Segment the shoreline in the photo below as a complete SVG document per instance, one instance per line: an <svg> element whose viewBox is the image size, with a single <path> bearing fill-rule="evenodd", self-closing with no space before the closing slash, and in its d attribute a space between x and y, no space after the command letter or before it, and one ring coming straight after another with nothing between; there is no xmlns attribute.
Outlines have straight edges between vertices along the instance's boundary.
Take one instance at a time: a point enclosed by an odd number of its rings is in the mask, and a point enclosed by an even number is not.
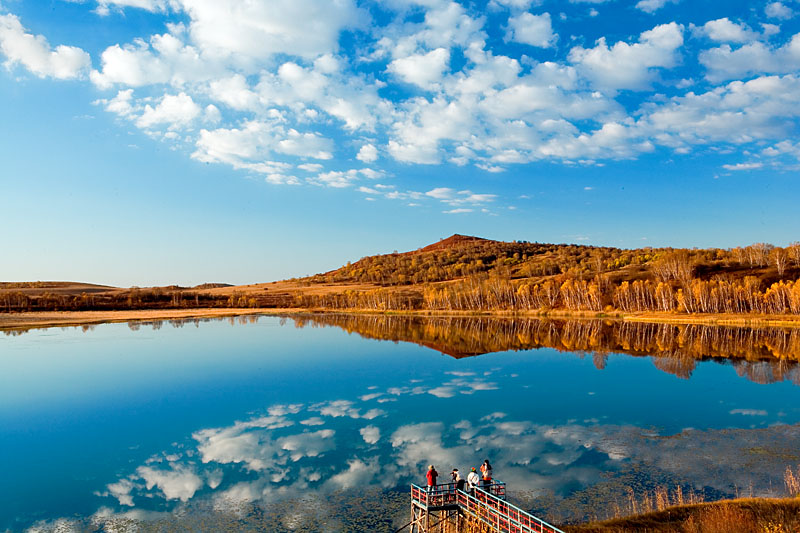
<svg viewBox="0 0 800 533"><path fill-rule="evenodd" d="M14 313L0 313L0 331L39 329L54 327L70 327L108 323L203 318L218 318L254 315L277 316L330 313L360 315L414 316L423 317L467 317L507 319L512 318L581 320L608 320L626 322L748 327L785 327L800 328L800 316L774 315L763 316L709 315L682 315L650 312L634 313L613 312L609 313L581 311L518 312L500 311L383 311L364 309L272 308L197 308L193 309L154 309L107 311L45 311Z"/></svg>
<svg viewBox="0 0 800 533"><path fill-rule="evenodd" d="M202 308L198 309L129 310L109 311L58 311L11 313L0 313L0 331L28 330L33 329L45 329L53 327L75 327L111 323L142 322L158 320L190 319L199 318L222 318L261 314L265 314L263 310L240 308Z"/></svg>

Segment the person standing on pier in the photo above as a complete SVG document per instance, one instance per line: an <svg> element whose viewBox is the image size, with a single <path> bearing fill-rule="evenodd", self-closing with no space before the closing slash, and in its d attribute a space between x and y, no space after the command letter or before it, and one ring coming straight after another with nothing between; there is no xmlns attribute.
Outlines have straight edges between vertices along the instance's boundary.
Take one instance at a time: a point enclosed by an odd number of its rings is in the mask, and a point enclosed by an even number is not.
<svg viewBox="0 0 800 533"><path fill-rule="evenodd" d="M474 490L478 485L480 481L480 478L477 472L475 467L472 467L471 471L467 477L467 482L469 486L470 494L474 495Z"/></svg>
<svg viewBox="0 0 800 533"><path fill-rule="evenodd" d="M489 487L492 482L492 468L487 458L481 466L481 471L483 483L483 489L488 491Z"/></svg>
<svg viewBox="0 0 800 533"><path fill-rule="evenodd" d="M465 482L461 476L457 468L451 472L452 482L456 485L456 489L463 491Z"/></svg>
<svg viewBox="0 0 800 533"><path fill-rule="evenodd" d="M436 486L437 476L438 478L438 472L435 470L434 465L430 465L426 475L427 481L427 489L430 493Z"/></svg>

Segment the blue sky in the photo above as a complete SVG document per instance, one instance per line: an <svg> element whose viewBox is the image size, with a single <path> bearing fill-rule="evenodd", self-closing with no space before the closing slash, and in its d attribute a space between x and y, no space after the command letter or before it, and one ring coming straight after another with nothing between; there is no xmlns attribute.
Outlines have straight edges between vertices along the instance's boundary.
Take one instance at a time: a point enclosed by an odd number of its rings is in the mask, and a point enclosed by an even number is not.
<svg viewBox="0 0 800 533"><path fill-rule="evenodd" d="M577 0L566 2L523 0L272 0L222 3L215 0L0 0L0 93L3 127L0 131L4 242L0 280L67 279L129 285L261 282L324 271L365 255L417 248L456 232L500 239L635 247L646 246L730 247L764 241L782 246L799 239L797 175L800 167L800 5L799 1Z"/></svg>

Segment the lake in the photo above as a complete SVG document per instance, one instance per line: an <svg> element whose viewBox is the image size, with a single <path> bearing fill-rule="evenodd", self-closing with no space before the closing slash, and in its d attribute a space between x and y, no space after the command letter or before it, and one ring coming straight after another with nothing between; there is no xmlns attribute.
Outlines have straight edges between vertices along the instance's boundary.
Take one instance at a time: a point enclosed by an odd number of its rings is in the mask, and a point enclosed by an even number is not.
<svg viewBox="0 0 800 533"><path fill-rule="evenodd" d="M464 474L488 458L513 501L556 524L621 514L658 487L706 500L742 495L784 496L784 471L800 464L800 370L791 360L800 357L800 333L790 329L754 329L600 322L330 315L252 316L232 319L167 321L33 330L0 334L0 530L23 531L146 530L342 530L350 528L390 531L408 521L408 483L422 484L429 463L444 476L456 467Z"/></svg>

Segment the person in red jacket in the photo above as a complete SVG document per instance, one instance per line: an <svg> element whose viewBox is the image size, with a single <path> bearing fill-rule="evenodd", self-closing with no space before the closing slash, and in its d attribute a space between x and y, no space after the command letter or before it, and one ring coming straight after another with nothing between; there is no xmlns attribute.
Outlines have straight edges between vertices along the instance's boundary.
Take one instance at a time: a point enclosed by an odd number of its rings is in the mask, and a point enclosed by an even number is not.
<svg viewBox="0 0 800 533"><path fill-rule="evenodd" d="M426 475L427 481L427 490L430 491L434 489L437 483L438 472L435 470L434 465L430 465Z"/></svg>

